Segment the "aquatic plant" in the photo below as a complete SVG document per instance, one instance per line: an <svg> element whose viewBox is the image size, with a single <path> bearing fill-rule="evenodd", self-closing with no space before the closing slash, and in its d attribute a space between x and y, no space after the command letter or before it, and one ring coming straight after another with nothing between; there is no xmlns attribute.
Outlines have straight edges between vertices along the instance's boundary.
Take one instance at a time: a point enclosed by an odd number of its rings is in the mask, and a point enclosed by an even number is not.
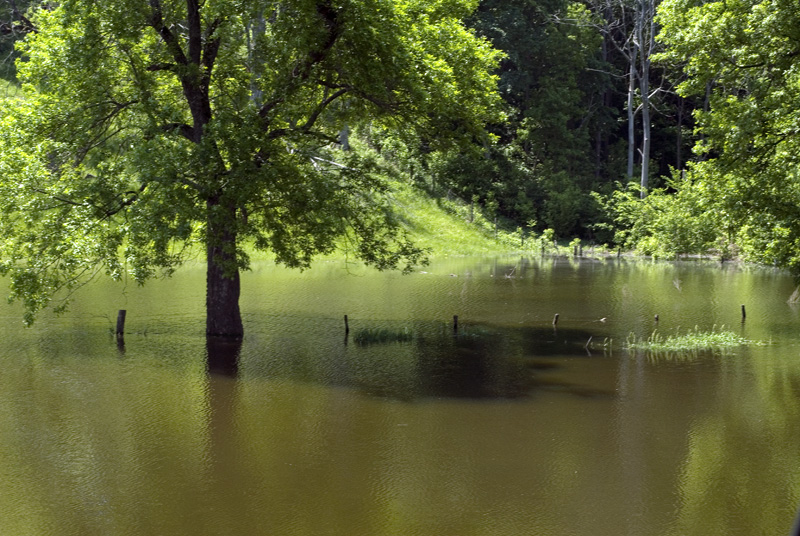
<svg viewBox="0 0 800 536"><path fill-rule="evenodd" d="M388 343L397 342L407 342L413 340L413 333L407 328L396 330L385 328L369 328L359 330L354 336L353 340L356 344L363 345Z"/></svg>
<svg viewBox="0 0 800 536"><path fill-rule="evenodd" d="M623 346L627 350L642 350L652 354L693 355L703 351L714 351L719 352L750 345L762 345L766 343L746 339L729 330L714 326L711 330L702 331L696 326L693 330L689 330L684 335L677 332L673 335L662 335L657 329L647 339L639 338L631 333Z"/></svg>

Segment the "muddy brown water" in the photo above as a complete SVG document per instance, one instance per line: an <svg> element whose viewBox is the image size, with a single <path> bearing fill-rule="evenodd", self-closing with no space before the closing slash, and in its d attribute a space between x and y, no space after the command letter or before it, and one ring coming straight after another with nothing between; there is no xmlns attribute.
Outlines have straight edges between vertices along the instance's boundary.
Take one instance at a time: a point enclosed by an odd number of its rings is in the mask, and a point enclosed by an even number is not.
<svg viewBox="0 0 800 536"><path fill-rule="evenodd" d="M412 275L373 272L338 262L322 263L302 274L261 262L244 276L242 306L247 332L234 367L210 366L203 330L203 267L189 265L171 279L139 287L99 281L85 288L66 316L44 316L32 329L21 328L19 308L0 306L0 535L135 535L773 535L788 534L800 499L800 310L787 301L795 286L791 277L776 271L731 265L512 257L442 260ZM720 328L766 344L688 355L654 355L622 349L629 334L645 338L657 327L663 334ZM109 334L118 308L129 311L124 348ZM395 342L356 343L380 334L404 334ZM343 314L349 317L350 337L344 338ZM459 315L459 332L453 333L452 316ZM741 304L747 304L747 321L741 322Z"/></svg>

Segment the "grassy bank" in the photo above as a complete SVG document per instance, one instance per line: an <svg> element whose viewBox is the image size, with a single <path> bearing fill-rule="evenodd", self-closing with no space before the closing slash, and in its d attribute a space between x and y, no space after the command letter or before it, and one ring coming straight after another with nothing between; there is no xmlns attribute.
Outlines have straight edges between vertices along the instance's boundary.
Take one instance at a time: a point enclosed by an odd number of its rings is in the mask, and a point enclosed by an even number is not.
<svg viewBox="0 0 800 536"><path fill-rule="evenodd" d="M511 232L501 229L495 230L494 222L487 219L477 206L473 208L458 199L436 198L404 181L391 180L391 198L396 213L415 245L427 250L430 259L453 256L499 255L517 253L522 251L533 252L541 251L540 237L526 232L524 243L520 231ZM252 260L273 260L272 253L249 250ZM331 261L342 259L346 256L342 249L331 254L318 257L319 260ZM562 247L561 252L568 251Z"/></svg>
<svg viewBox="0 0 800 536"><path fill-rule="evenodd" d="M402 214L405 225L417 245L430 250L432 256L474 255L515 252L527 248L523 244L520 232L508 232L501 229L495 230L495 224L483 216L477 208L473 208L457 199L433 198L416 188L396 181L393 185L393 197L398 213ZM534 244L528 237L528 245Z"/></svg>

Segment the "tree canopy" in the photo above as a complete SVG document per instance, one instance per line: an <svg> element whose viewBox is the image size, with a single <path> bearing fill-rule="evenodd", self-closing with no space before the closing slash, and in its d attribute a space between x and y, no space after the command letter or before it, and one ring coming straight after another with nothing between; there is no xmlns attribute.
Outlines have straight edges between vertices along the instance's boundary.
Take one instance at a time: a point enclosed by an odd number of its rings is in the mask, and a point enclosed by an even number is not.
<svg viewBox="0 0 800 536"><path fill-rule="evenodd" d="M800 138L800 113L796 104L800 101L800 12L794 4L780 0L749 0L698 2L682 0L663 0L658 18L663 28L659 37L666 47L660 59L682 75L682 82L676 87L684 98L706 98L706 106L695 111L698 159L689 165L690 172L679 188L691 193L705 214L714 214L715 220L712 225L721 241L735 244L745 258L790 268L800 273ZM707 216L693 221L710 226Z"/></svg>
<svg viewBox="0 0 800 536"><path fill-rule="evenodd" d="M454 196L480 209L497 225L626 246L657 255L716 252L800 270L800 185L798 174L798 11L785 1L603 0L298 0L291 1L209 0L64 1L6 0L0 4L0 78L23 82L25 98L0 101L0 273L10 276L12 297L25 301L28 318L96 273L140 281L173 270L188 257L204 251L208 260L208 333L240 334L238 273L248 267L248 250L272 251L279 262L298 268L339 246L378 268L407 268L422 260L423 252L409 241L380 168L397 170L433 196ZM639 174L636 188L624 184Z"/></svg>
<svg viewBox="0 0 800 536"><path fill-rule="evenodd" d="M59 292L70 291L93 274L103 272L116 279L129 275L139 282L180 265L194 244L204 244L208 258L207 333L240 336L243 329L238 307L239 271L249 266L245 246L273 251L278 261L291 266L307 267L314 255L329 252L342 243L363 260L380 268L411 266L424 254L408 240L368 159L337 148L341 131L369 122L401 132L412 132L440 146L484 137L483 123L500 118L494 69L500 54L460 22L477 7L474 0L301 0L289 1L221 0L71 0L52 6L44 4L28 15L36 30L21 42L18 75L26 90L27 99L3 102L0 119L0 273L10 275L12 297L24 300L28 321Z"/></svg>

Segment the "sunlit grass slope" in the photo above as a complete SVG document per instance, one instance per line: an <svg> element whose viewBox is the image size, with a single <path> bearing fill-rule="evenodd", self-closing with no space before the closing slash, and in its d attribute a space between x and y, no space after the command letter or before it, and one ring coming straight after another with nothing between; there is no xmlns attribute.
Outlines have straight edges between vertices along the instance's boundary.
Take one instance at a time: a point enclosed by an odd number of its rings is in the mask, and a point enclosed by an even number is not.
<svg viewBox="0 0 800 536"><path fill-rule="evenodd" d="M431 197L425 193L405 183L395 182L393 186L396 207L413 239L418 246L430 249L431 256L474 255L517 251L522 249L520 233L510 233L500 230L495 233L494 224L485 218L476 210L471 214L470 207L458 201Z"/></svg>

